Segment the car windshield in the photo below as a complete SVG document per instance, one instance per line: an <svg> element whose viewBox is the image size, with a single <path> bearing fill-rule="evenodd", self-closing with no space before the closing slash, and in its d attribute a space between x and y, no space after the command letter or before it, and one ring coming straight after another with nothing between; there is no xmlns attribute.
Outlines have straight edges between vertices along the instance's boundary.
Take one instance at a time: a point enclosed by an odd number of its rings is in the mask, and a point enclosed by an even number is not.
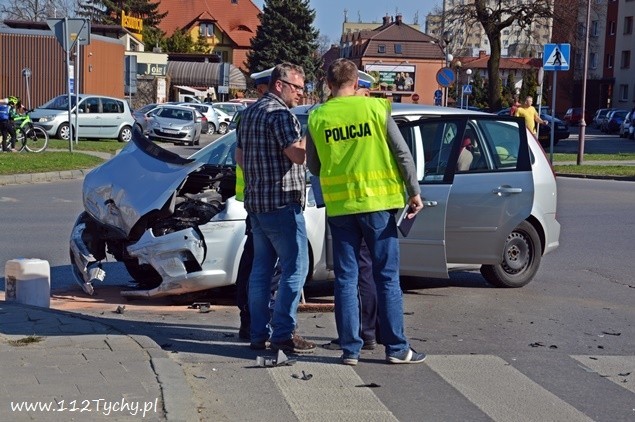
<svg viewBox="0 0 635 422"><path fill-rule="evenodd" d="M44 109L61 110L68 110L68 104L69 104L67 95L61 95L54 98L40 107ZM76 103L76 97L73 95L71 95L71 108L74 108ZM80 102L82 99L80 96Z"/></svg>
<svg viewBox="0 0 635 422"><path fill-rule="evenodd" d="M237 140L236 131L232 129L232 131L213 142L204 148L191 155L189 158L199 161L205 164L235 166L235 152ZM302 126L302 133L304 134L306 130L308 119L308 114L295 114Z"/></svg>

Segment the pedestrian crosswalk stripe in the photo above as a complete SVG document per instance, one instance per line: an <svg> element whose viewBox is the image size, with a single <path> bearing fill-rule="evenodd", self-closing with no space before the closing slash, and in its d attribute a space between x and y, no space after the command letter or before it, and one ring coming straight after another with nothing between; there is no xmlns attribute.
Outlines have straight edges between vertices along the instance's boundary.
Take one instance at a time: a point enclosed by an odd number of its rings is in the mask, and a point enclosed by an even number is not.
<svg viewBox="0 0 635 422"><path fill-rule="evenodd" d="M370 388L359 388L365 383L352 368L339 364L339 358L332 363L302 362L301 370L298 365L277 367L268 369L270 376L278 387L295 415L302 421L378 421L392 422L398 420L391 412L375 395ZM301 380L302 372L313 375L310 380Z"/></svg>
<svg viewBox="0 0 635 422"><path fill-rule="evenodd" d="M579 422L592 420L583 413L559 398L536 383L499 357L488 355L467 356L463 355L448 356L444 355L428 356L426 361L429 367L485 413L496 421L538 421L542 420Z"/></svg>
<svg viewBox="0 0 635 422"><path fill-rule="evenodd" d="M635 393L635 356L592 356L570 356L586 367L596 372L601 376L634 393Z"/></svg>

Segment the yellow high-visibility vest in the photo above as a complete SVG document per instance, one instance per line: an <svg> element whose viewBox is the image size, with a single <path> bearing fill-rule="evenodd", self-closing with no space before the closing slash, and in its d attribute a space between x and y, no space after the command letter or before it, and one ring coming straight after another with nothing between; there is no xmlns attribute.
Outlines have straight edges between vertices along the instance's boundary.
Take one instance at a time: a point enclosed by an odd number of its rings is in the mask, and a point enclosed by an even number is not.
<svg viewBox="0 0 635 422"><path fill-rule="evenodd" d="M328 216L334 216L401 208L405 205L404 182L387 142L387 117L390 112L390 103L384 99L354 96L332 98L311 113L308 122L308 127L321 163L320 180Z"/></svg>

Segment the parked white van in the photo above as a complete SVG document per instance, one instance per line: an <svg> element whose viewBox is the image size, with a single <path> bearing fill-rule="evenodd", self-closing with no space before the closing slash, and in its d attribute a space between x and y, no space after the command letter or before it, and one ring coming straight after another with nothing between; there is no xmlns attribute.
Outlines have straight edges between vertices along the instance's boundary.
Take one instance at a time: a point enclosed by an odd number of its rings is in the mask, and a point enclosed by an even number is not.
<svg viewBox="0 0 635 422"><path fill-rule="evenodd" d="M132 137L132 128L134 124L134 119L128 104L124 99L95 95L79 94L76 99L76 95L71 95L71 122L75 125L75 107L77 102L79 107L77 116L78 138L118 139L121 142L128 142ZM52 137L68 140L71 134L68 111L69 95L60 95L34 110L30 115L35 125L41 127Z"/></svg>

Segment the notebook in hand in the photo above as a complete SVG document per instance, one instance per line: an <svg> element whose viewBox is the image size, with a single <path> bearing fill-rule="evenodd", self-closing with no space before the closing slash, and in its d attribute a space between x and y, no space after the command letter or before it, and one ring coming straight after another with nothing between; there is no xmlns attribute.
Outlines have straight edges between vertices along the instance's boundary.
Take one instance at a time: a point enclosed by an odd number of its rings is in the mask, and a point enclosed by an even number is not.
<svg viewBox="0 0 635 422"><path fill-rule="evenodd" d="M416 214L413 218L408 219L407 217L408 213L412 212L410 206L411 205L406 205L402 211L397 221L397 227L404 237L407 237L413 225L416 218Z"/></svg>

